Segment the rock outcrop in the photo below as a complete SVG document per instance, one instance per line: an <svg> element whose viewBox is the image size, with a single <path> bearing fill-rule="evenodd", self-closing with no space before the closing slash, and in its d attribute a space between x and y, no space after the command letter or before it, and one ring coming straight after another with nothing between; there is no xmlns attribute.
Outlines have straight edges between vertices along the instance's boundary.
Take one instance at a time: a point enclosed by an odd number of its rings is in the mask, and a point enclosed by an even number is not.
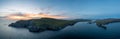
<svg viewBox="0 0 120 39"><path fill-rule="evenodd" d="M71 26L78 22L83 22L92 21L90 20L84 20L86 19L82 20L84 19L71 20L64 20L60 19L46 18L40 18L42 19L37 19L25 20L21 20L17 21L14 23L9 24L9 26L19 28L25 28L29 29L30 32L41 32L47 30L57 31L62 29L66 27L67 26Z"/></svg>

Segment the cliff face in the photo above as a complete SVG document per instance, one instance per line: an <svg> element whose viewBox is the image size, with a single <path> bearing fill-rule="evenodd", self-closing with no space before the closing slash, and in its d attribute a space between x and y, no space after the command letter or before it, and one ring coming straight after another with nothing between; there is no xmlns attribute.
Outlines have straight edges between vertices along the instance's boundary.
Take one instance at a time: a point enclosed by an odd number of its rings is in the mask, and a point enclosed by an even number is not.
<svg viewBox="0 0 120 39"><path fill-rule="evenodd" d="M9 26L21 28L24 28L32 24L30 24L30 21L26 20L20 20L18 21L17 21L14 23L9 24Z"/></svg>
<svg viewBox="0 0 120 39"><path fill-rule="evenodd" d="M42 32L40 31L50 30L55 31L60 30L66 27L67 26L71 26L75 24L76 23L81 21L81 22L85 21L89 21L91 20L86 20L80 19L82 20L78 19L80 20L76 19L78 20L63 20L59 19L45 18L40 18L42 19L37 19L25 20L21 20L17 21L14 23L9 24L9 26L19 28L25 28L29 29L30 32Z"/></svg>

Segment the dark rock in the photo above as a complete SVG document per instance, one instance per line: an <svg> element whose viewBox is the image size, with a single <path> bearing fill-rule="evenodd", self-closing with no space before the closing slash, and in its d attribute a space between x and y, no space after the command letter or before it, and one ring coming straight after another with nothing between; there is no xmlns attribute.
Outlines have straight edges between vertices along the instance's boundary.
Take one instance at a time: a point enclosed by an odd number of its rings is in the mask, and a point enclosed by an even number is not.
<svg viewBox="0 0 120 39"><path fill-rule="evenodd" d="M14 23L9 24L9 26L14 27L21 28L25 28L29 26L29 25L33 25L34 24L30 21L22 20L18 21L17 21Z"/></svg>
<svg viewBox="0 0 120 39"><path fill-rule="evenodd" d="M29 31L32 32L40 32L40 28L36 26L28 26Z"/></svg>
<svg viewBox="0 0 120 39"><path fill-rule="evenodd" d="M90 20L81 19L73 20L64 20L60 19L46 18L40 18L42 19L37 19L25 20L21 20L17 21L14 23L9 24L9 26L14 27L21 28L25 28L29 29L30 32L41 32L47 30L57 31L62 29L68 26L71 26L77 23L78 22L83 22L92 21Z"/></svg>
<svg viewBox="0 0 120 39"><path fill-rule="evenodd" d="M105 19L97 20L93 23L96 23L97 26L106 30L108 28L104 25L107 25L111 23L115 23L120 22L120 19L115 19L111 18L109 19Z"/></svg>
<svg viewBox="0 0 120 39"><path fill-rule="evenodd" d="M95 22L98 26L101 25L106 25L111 23L115 23L120 22L120 19L111 19L113 18L109 19L97 20Z"/></svg>

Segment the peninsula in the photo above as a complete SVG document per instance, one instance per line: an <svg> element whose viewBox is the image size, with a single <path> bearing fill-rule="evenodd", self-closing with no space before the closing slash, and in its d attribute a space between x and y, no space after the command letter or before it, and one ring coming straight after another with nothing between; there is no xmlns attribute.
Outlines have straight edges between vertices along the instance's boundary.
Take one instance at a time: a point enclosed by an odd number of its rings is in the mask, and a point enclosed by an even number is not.
<svg viewBox="0 0 120 39"><path fill-rule="evenodd" d="M40 32L48 30L57 31L62 29L68 26L71 26L77 23L78 22L88 22L92 20L86 19L82 19L68 20L59 19L47 18L41 18L39 19L35 19L25 20L21 20L17 21L14 23L9 24L9 26L19 28L26 28L31 32Z"/></svg>

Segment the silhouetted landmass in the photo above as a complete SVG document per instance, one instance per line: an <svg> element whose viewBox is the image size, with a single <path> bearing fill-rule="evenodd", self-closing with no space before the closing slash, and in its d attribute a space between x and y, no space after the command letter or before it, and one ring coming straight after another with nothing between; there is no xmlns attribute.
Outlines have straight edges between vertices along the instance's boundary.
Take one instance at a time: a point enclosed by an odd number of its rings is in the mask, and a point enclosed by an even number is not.
<svg viewBox="0 0 120 39"><path fill-rule="evenodd" d="M30 32L40 32L48 30L57 31L62 29L68 26L71 26L77 23L78 22L88 22L89 24L96 23L97 26L104 29L106 29L108 28L104 25L107 25L111 23L115 23L120 22L120 19L108 18L110 19L99 19L94 21L87 19L82 19L68 20L57 19L49 18L40 18L42 19L37 19L25 20L21 20L17 21L14 23L9 24L9 26L19 28L25 28L29 29Z"/></svg>
<svg viewBox="0 0 120 39"><path fill-rule="evenodd" d="M82 19L68 20L57 19L49 18L40 18L42 19L37 19L25 20L21 20L17 21L14 23L9 24L9 26L14 27L21 28L25 28L29 29L30 32L40 32L48 30L57 31L62 29L68 26L71 26L77 23L78 22L87 22L92 20L86 19Z"/></svg>
<svg viewBox="0 0 120 39"><path fill-rule="evenodd" d="M96 20L94 23L96 23L97 26L102 28L104 29L108 28L104 25L107 25L111 23L115 23L120 22L120 19L109 18L109 19Z"/></svg>
<svg viewBox="0 0 120 39"><path fill-rule="evenodd" d="M120 19L111 19L113 18L109 19L97 20L95 21L96 25L101 26L102 25L106 25L112 23L120 22Z"/></svg>

